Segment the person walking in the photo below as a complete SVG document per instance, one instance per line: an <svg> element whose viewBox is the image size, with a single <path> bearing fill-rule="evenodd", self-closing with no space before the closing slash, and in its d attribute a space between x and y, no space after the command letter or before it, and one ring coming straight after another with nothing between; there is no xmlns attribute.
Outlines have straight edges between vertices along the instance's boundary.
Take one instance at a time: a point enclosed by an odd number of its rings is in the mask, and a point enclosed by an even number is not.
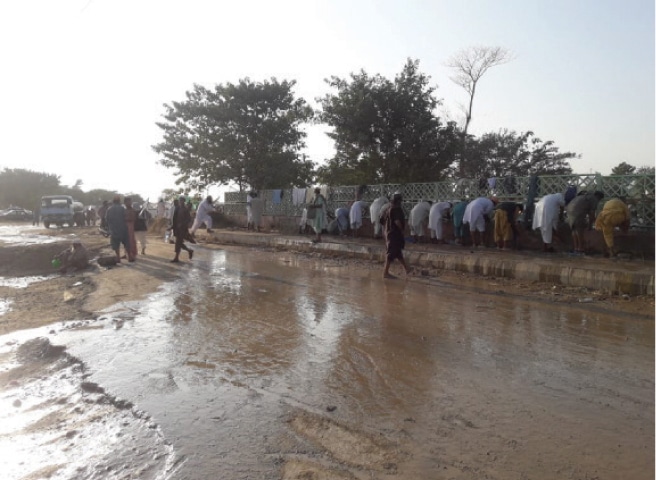
<svg viewBox="0 0 656 480"><path fill-rule="evenodd" d="M134 259L131 253L128 233L128 229L125 216L125 209L121 204L120 196L116 195L112 200L112 204L107 210L105 217L105 223L109 232L110 240L110 244L116 255L117 264L121 262L120 245L123 244L128 260L133 263Z"/></svg>
<svg viewBox="0 0 656 480"><path fill-rule="evenodd" d="M573 199L566 207L566 222L570 227L572 231L573 248L575 253L585 253L586 248L585 235L585 229L592 230L595 223L596 212L599 201L605 197L602 191L596 191L593 193L587 193L583 192Z"/></svg>
<svg viewBox="0 0 656 480"><path fill-rule="evenodd" d="M212 218L209 213L214 211L213 200L212 196L208 195L205 200L201 202L198 206L193 224L190 231L191 235L193 236L198 228L204 223L206 227L208 233L212 233Z"/></svg>
<svg viewBox="0 0 656 480"><path fill-rule="evenodd" d="M152 218L152 216L147 209L145 204L140 210L136 218L134 227L136 240L141 246L141 254L144 255L146 254L147 237L146 233L147 233L149 223Z"/></svg>
<svg viewBox="0 0 656 480"><path fill-rule="evenodd" d="M108 229L106 221L106 216L107 212L110 207L110 205L108 201L107 200L103 200L103 202L101 206L98 210L97 214L100 220L100 224L99 229L100 227L101 232L106 232L109 230Z"/></svg>
<svg viewBox="0 0 656 480"><path fill-rule="evenodd" d="M191 220L190 212L186 205L185 198L184 196L180 196L177 207L174 210L172 222L172 227L175 238L175 257L171 261L171 263L179 263L179 255L182 250L187 251L190 261L193 257L194 251L185 245L184 241L189 236L189 224Z"/></svg>
<svg viewBox="0 0 656 480"><path fill-rule="evenodd" d="M452 206L453 206L451 202L436 202L430 208L428 220L428 227L430 231L431 241L435 243L445 243L443 236L443 220L449 216Z"/></svg>
<svg viewBox="0 0 656 480"><path fill-rule="evenodd" d="M312 203L307 208L314 211L313 226L316 236L312 241L312 243L317 243L321 242L321 235L323 230L326 225L326 213L327 203L325 198L321 193L321 189L317 187L314 191L314 198Z"/></svg>
<svg viewBox="0 0 656 480"><path fill-rule="evenodd" d="M391 264L394 260L398 260L404 268L406 275L410 274L411 270L407 265L404 259L403 252L405 245L405 239L404 235L405 229L405 215L402 208L402 196L399 194L395 194L392 199L390 208L385 211L382 218L384 225L384 234L386 245L386 258L384 267L383 278L388 279L397 278L389 272Z"/></svg>
<svg viewBox="0 0 656 480"><path fill-rule="evenodd" d="M166 205L163 199L161 197L158 201L156 209L156 217L157 219L164 218L166 213Z"/></svg>
<svg viewBox="0 0 656 480"><path fill-rule="evenodd" d="M135 233L135 223L137 219L138 214L136 210L132 207L132 201L131 197L124 197L125 213L125 218L127 227L129 244L130 244L130 254L134 261L136 258L138 250L136 238Z"/></svg>
<svg viewBox="0 0 656 480"><path fill-rule="evenodd" d="M264 209L264 201L260 196L256 196L251 199L250 209L251 215L251 226L253 230L259 232L261 227L262 220L262 216Z"/></svg>
<svg viewBox="0 0 656 480"><path fill-rule="evenodd" d="M618 198L614 198L607 201L604 205L602 210L596 220L595 225L595 229L601 231L603 235L605 243L604 257L616 256L617 252L614 246L614 229L618 226L623 233L627 233L630 226L630 221L631 217L627 204Z"/></svg>
<svg viewBox="0 0 656 480"><path fill-rule="evenodd" d="M566 204L565 196L562 192L543 196L535 205L532 223L532 230L539 229L543 240L543 251L547 253L552 253L555 251L551 245L554 235L558 236L557 230L560 217Z"/></svg>

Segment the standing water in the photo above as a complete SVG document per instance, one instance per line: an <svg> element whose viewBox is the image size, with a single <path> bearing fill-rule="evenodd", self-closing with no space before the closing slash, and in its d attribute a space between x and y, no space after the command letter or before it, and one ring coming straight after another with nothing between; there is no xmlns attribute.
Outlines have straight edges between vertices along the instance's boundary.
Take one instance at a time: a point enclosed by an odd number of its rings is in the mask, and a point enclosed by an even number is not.
<svg viewBox="0 0 656 480"><path fill-rule="evenodd" d="M293 256L271 258L198 248L185 277L164 287L145 302L115 306L93 322L77 321L43 330L20 332L0 338L5 385L1 392L0 470L16 480L34 472L47 472L50 478L323 478L331 479L400 478L595 478L653 478L654 453L653 364L654 331L652 321L612 316L588 309L488 294L457 285L381 280L380 273L300 262ZM39 369L38 380L25 383L7 374L20 368Z"/></svg>

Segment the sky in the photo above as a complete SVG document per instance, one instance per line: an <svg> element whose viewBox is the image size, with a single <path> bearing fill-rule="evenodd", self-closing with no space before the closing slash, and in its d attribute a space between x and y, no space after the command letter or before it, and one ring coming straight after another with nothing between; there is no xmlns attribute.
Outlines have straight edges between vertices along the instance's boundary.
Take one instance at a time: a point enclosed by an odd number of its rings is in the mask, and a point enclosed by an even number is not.
<svg viewBox="0 0 656 480"><path fill-rule="evenodd" d="M417 59L442 102L438 116L462 122L467 93L451 81L447 60L459 51L475 45L507 48L514 60L487 71L477 87L470 133L477 135L507 129L519 132L531 131L543 141L552 140L561 151L582 155L570 163L575 173L607 173L622 160L638 166L655 164L655 65L654 0L246 0L7 0L0 2L0 168L20 168L59 175L62 185L72 185L80 178L83 191L99 188L155 199L165 188L176 188L174 170L163 167L152 147L163 139L156 122L162 120L163 104L182 100L195 83L211 87L247 77L256 82L267 79L296 80L295 94L317 107L316 99L332 92L324 80L334 75L343 78L361 70L394 79L409 58ZM309 127L306 153L319 164L335 152L323 126Z"/></svg>

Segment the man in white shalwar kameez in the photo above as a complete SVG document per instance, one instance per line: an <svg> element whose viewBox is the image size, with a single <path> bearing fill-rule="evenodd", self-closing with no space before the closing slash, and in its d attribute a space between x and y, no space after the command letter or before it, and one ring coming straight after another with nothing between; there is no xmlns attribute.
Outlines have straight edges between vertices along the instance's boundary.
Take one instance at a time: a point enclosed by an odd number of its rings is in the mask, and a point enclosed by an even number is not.
<svg viewBox="0 0 656 480"><path fill-rule="evenodd" d="M554 232L557 231L558 223L561 211L565 206L564 193L557 193L544 196L536 203L532 223L532 229L540 229L544 245L542 249L546 252L554 252L551 245Z"/></svg>
<svg viewBox="0 0 656 480"><path fill-rule="evenodd" d="M463 218L463 224L468 224L472 235L473 242L475 247L481 246L482 236L486 229L486 217L490 217L495 208L495 202L489 198L485 197L478 197L467 205Z"/></svg>
<svg viewBox="0 0 656 480"><path fill-rule="evenodd" d="M443 243L443 220L449 213L453 205L449 202L439 202L432 205L430 209L428 225L431 235L431 241L435 240L436 243Z"/></svg>
<svg viewBox="0 0 656 480"><path fill-rule="evenodd" d="M212 233L212 217L208 214L213 211L214 211L213 200L211 196L207 196L205 200L199 204L196 214L190 233L193 235L203 222L205 223L208 233Z"/></svg>
<svg viewBox="0 0 656 480"><path fill-rule="evenodd" d="M358 200L353 203L351 207L349 216L350 226L354 237L356 237L359 229L362 225L362 221L363 211L368 205L368 203L362 200Z"/></svg>
<svg viewBox="0 0 656 480"><path fill-rule="evenodd" d="M410 229L410 234L414 237L415 241L419 241L420 237L424 237L424 223L426 223L428 219L431 207L431 202L425 201L422 200L413 207L410 213L408 222Z"/></svg>
<svg viewBox="0 0 656 480"><path fill-rule="evenodd" d="M381 210L384 205L389 204L389 199L384 196L380 196L374 200L370 206L370 216L373 227L373 234L374 238L382 238L382 225L380 222Z"/></svg>

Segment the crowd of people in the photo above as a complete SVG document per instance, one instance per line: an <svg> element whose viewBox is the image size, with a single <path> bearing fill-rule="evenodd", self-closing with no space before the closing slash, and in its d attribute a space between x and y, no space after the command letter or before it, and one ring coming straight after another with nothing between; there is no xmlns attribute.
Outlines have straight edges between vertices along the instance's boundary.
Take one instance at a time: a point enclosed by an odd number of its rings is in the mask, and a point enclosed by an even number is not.
<svg viewBox="0 0 656 480"><path fill-rule="evenodd" d="M413 242L448 243L445 234L445 225L450 222L453 227L453 243L457 245L471 244L475 249L485 244L486 231L492 230L494 243L499 250L519 247L520 226L541 232L544 252L554 252L553 243L554 237L560 239L559 226L564 223L570 228L574 253L586 252L585 230L595 228L603 234L606 257L618 254L614 242L614 230L618 228L626 233L630 223L630 215L627 205L620 199L614 198L606 202L598 217L595 213L604 195L601 191L589 192L584 191L573 197L560 193L543 196L534 206L531 219L521 218L525 207L520 203L506 201L500 202L497 198L481 196L470 201L419 201L411 208L407 220L402 207L403 198L399 191L390 196L380 196L369 202L357 197L348 207L338 207L333 214L328 212L328 203L320 188L315 188L312 200L303 211L302 226L309 225L314 231L313 243L321 242L323 233L357 237L362 231L364 214L368 208L373 230L373 238L385 238L387 253L383 276L390 279L389 266L397 259L407 271L411 271L402 258L406 240ZM153 218L146 207L133 206L131 197L120 198L117 194L110 205L106 200L98 210L102 231L107 233L118 264L123 259L134 262L140 249L142 255L146 254L148 227ZM187 252L190 261L194 252L185 242L196 243L195 232L202 226L211 234L213 223L211 214L215 209L212 197L208 196L194 209L189 197L179 196L168 211L162 199L158 202L156 217L168 221L167 236L174 245L174 257L170 262L179 263L182 250ZM247 228L259 232L264 203L254 191L247 196ZM75 256L62 253L60 259L62 265L61 270L66 272ZM76 244L69 250L73 253L82 246ZM406 238L406 227L410 234Z"/></svg>
<svg viewBox="0 0 656 480"><path fill-rule="evenodd" d="M468 234L472 247L477 248L484 244L486 231L492 230L494 242L498 249L519 248L520 224L530 230L539 230L543 241L543 251L549 253L555 251L552 244L554 236L564 242L559 233L559 226L563 224L568 226L571 232L573 254L584 254L587 250L585 231L595 229L602 233L605 245L604 256L614 256L618 253L614 243L614 232L617 228L626 233L630 224L630 212L625 202L618 198L611 199L605 203L600 213L596 216L599 203L604 197L603 192L597 191L592 192L583 191L569 198L563 193L543 196L534 206L533 215L528 220L522 216L524 209L524 204L507 201L501 202L495 197L479 197L470 201L446 202L421 200L412 207L407 218L407 225L410 235L407 239L413 242L447 243L443 229L447 222L452 223L455 245L463 245ZM307 206L301 219L301 231L308 224L315 232L314 243L320 242L324 231L335 235L358 237L363 225L363 215L368 207L375 238L385 238L388 252L383 276L389 278L389 264L398 259L408 272L401 253L405 245L406 217L401 207L402 197L399 191L390 197L380 196L369 203L357 197L348 208L340 207L335 210L330 223L326 200L318 187L312 202Z"/></svg>

